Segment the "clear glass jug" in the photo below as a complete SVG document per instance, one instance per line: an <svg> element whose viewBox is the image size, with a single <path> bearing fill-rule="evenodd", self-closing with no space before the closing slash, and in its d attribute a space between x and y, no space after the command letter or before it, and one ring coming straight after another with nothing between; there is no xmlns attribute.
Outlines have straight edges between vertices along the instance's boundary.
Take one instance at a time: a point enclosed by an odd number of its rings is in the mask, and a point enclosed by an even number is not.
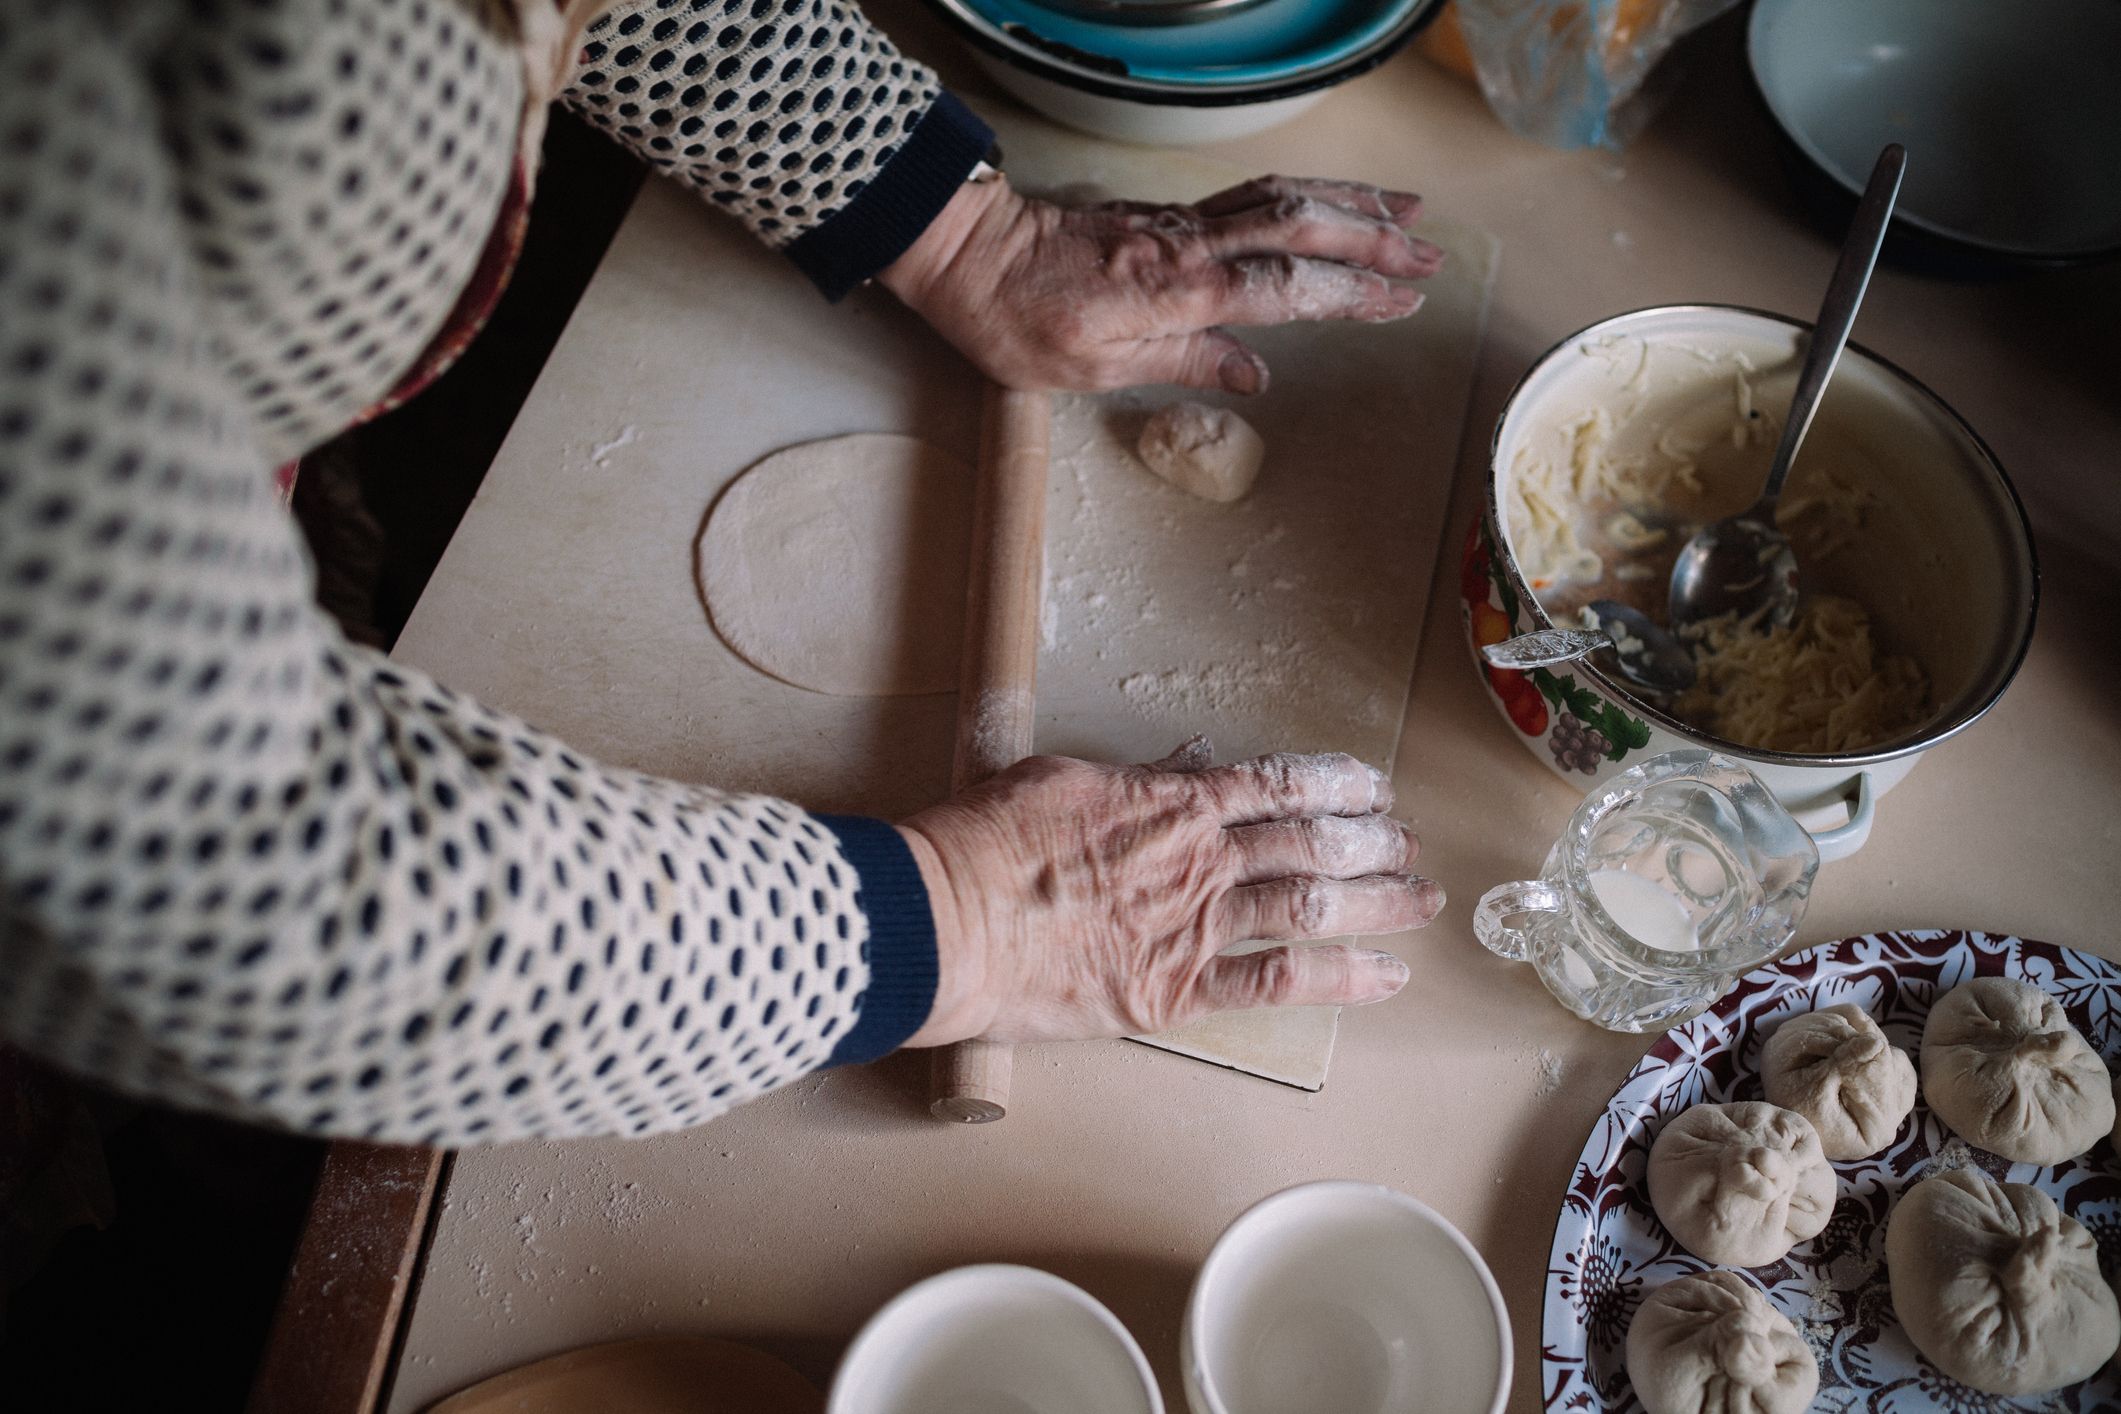
<svg viewBox="0 0 2121 1414"><path fill-rule="evenodd" d="M1804 911L1819 862L1812 838L1753 775L1730 758L1695 748L1666 753L1626 771L1583 800L1549 853L1540 878L1491 888L1476 907L1474 926L1481 943L1502 957L1531 963L1559 1002L1574 1014L1614 1031L1641 1032L1667 1028L1706 1009L1745 972L1778 954L1791 940Z"/></svg>

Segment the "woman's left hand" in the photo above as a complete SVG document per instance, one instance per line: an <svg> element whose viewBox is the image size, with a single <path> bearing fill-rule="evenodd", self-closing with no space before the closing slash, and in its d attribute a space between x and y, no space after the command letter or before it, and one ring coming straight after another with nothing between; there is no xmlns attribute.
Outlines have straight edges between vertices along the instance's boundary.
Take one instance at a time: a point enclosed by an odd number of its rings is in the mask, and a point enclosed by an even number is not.
<svg viewBox="0 0 2121 1414"><path fill-rule="evenodd" d="M1155 765L1122 767L1035 756L910 818L899 826L926 888L936 938L937 986L930 1016L907 1044L925 1046L981 1037L1010 1043L1111 1037L1167 1030L1216 1011L1282 1005L1359 1005L1396 994L1409 978L1408 964L1390 953L1336 943L1228 954L1233 943L1389 934L1426 925L1445 903L1437 883L1407 872L1420 847L1412 831L1389 815L1393 789L1383 774L1349 756L1276 754L1215 768L1205 741L1198 738Z"/></svg>
<svg viewBox="0 0 2121 1414"><path fill-rule="evenodd" d="M1411 315L1424 296L1396 280L1425 278L1441 267L1442 251L1406 230L1420 214L1419 197L1350 182L1266 176L1186 206L1114 202L1072 209L1017 194L1005 180L967 184L908 251L879 278L995 381L1016 389L1097 391L1144 383L1167 383L1245 394L1263 391L1269 379L1265 362L1221 325L1272 325L1302 319L1391 320Z"/></svg>

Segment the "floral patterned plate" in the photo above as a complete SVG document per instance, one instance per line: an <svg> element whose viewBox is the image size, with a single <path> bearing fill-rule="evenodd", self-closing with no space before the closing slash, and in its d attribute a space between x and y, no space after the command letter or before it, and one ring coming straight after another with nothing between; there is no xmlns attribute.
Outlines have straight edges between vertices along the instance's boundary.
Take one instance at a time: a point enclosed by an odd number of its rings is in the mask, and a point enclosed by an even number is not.
<svg viewBox="0 0 2121 1414"><path fill-rule="evenodd" d="M1820 1007L1855 1001L1877 1018L1892 1042L1914 1053L1932 1000L1969 977L1999 975L2025 979L2051 992L2110 1066L2121 1060L2121 967L2065 947L1986 933L1919 931L1864 935L1803 951L1746 975L1712 1010L1663 1036L1628 1076L1593 1129L1572 1176L1555 1231L1545 1291L1542 1350L1544 1409L1564 1411L1641 1411L1624 1369L1625 1330L1644 1295L1667 1281L1707 1267L1675 1244L1652 1214L1643 1178L1650 1143L1664 1120L1695 1103L1762 1098L1757 1072L1762 1042L1783 1019ZM1889 1149L1871 1159L1837 1165L1841 1196L1827 1228L1782 1261L1747 1273L1806 1336L1819 1358L1821 1382L1813 1410L1845 1414L2022 1414L2084 1414L2121 1409L2121 1378L2111 1366L2080 1385L2041 1396L2007 1399L1974 1392L1939 1372L1915 1351L1893 1311L1882 1257L1887 1215L1901 1190L1933 1172L1974 1164L2005 1180L2035 1184L2096 1235L2108 1279L2121 1270L2121 1167L2104 1141L2089 1156L2047 1167L2009 1163L1950 1134L1919 1099L1913 1116Z"/></svg>

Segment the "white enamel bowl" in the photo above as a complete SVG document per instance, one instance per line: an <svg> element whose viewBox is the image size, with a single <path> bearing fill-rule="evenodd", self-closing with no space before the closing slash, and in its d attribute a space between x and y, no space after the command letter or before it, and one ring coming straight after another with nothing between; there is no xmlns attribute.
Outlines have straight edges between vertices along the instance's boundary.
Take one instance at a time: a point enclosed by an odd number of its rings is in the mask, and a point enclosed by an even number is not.
<svg viewBox="0 0 2121 1414"><path fill-rule="evenodd" d="M1108 88L1088 86L1056 71L1042 71L1025 64L1019 56L974 49L974 58L996 82L1036 112L1081 132L1141 146L1184 146L1236 140L1287 122L1325 98L1328 86L1312 86L1284 96L1245 95L1243 101L1202 103L1171 97L1130 97Z"/></svg>
<svg viewBox="0 0 2121 1414"><path fill-rule="evenodd" d="M1879 495L1856 548L1803 571L1808 585L1846 595L1867 609L1887 648L1912 655L1930 676L1933 711L1914 731L1861 752L1813 755L1774 752L1718 738L1666 715L1588 659L1548 671L1543 692L1522 675L1488 671L1477 656L1479 643L1549 625L1517 562L1504 527L1518 457L1599 401L1612 402L1615 384L1632 366L1593 353L1649 345L1682 362L1743 352L1763 374L1755 378L1763 406L1786 406L1806 326L1782 316L1727 306L1683 305L1642 310L1603 321L1565 339L1538 360L1512 393L1493 435L1485 515L1475 526L1462 565L1461 596L1469 638L1489 695L1528 749L1571 784L1587 791L1649 756L1684 747L1707 747L1744 763L1814 833L1823 861L1846 857L1868 838L1877 803L1929 748L1967 728L2000 699L2031 645L2039 579L2029 525L2008 478L1978 436L1941 400L1905 372L1852 343L1841 360L1801 457L1833 455ZM1567 701L1623 716L1641 742L1583 772L1560 764L1550 740ZM1730 374L1704 374L1698 398L1731 401ZM1675 393L1661 405L1668 412L1686 401Z"/></svg>
<svg viewBox="0 0 2121 1414"><path fill-rule="evenodd" d="M1389 1188L1349 1180L1307 1184L1270 1196L1240 1216L1218 1240L1193 1287L1182 1337L1181 1366L1192 1414L1500 1414L1508 1395L1513 1347L1500 1292L1480 1256L1457 1230L1425 1205Z"/></svg>
<svg viewBox="0 0 2121 1414"><path fill-rule="evenodd" d="M1894 218L1895 232L1939 256L1977 257L2018 266L2060 265L2121 256L2121 4L2097 0L1758 0L1748 22L1748 59L1755 88L1802 160L1853 201L1884 143L1902 142L1911 156Z"/></svg>
<svg viewBox="0 0 2121 1414"><path fill-rule="evenodd" d="M1000 1264L963 1267L918 1283L887 1304L858 1334L833 1383L827 1414L1163 1414L1162 1399L1141 1349L1110 1311L1075 1285L1033 1268Z"/></svg>

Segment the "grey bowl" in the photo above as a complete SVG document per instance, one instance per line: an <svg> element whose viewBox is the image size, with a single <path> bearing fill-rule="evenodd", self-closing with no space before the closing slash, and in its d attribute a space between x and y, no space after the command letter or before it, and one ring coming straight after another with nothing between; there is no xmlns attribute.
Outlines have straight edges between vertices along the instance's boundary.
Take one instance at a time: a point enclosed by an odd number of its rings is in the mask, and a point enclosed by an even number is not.
<svg viewBox="0 0 2121 1414"><path fill-rule="evenodd" d="M1748 27L1748 64L1762 100L1805 164L1852 203L1881 146L1895 140L1908 146L1910 165L1893 226L1917 251L2028 267L2076 264L2121 255L2121 4L2098 0L1757 0Z"/></svg>

